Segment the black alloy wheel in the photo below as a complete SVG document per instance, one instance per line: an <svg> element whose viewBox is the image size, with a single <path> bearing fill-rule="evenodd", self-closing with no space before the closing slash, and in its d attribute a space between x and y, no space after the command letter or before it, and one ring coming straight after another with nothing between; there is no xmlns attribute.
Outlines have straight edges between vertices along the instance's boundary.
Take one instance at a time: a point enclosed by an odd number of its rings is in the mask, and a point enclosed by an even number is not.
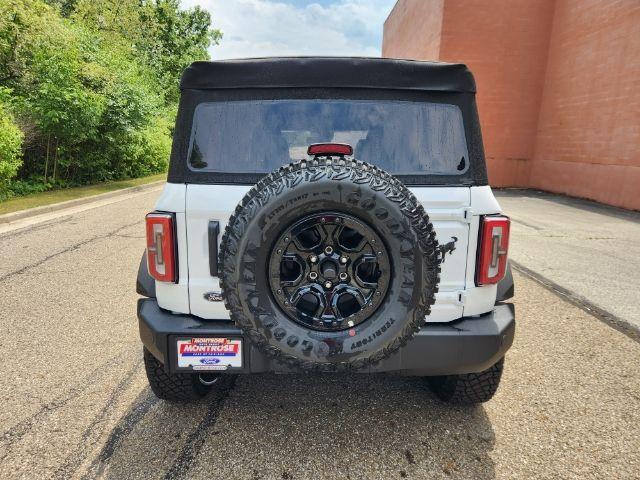
<svg viewBox="0 0 640 480"><path fill-rule="evenodd" d="M338 212L320 212L305 216L283 232L274 245L269 262L269 274L271 290L280 307L293 320L309 328L322 331L336 331L353 327L367 320L377 309L385 297L390 283L391 268L389 255L383 241L371 226L353 216Z"/></svg>

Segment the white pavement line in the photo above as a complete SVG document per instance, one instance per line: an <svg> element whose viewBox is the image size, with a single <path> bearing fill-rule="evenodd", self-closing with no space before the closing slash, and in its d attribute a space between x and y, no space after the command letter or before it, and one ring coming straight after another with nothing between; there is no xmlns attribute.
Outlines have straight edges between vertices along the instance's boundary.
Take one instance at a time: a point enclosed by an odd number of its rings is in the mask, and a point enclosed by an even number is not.
<svg viewBox="0 0 640 480"><path fill-rule="evenodd" d="M123 201L160 190L164 187L164 181L162 184L142 190L137 190L131 193L112 196L105 198L101 196L96 196L93 201L76 206L72 206L54 211L19 219L5 223L0 223L0 235L16 230L32 226L41 223L57 219L58 218L75 214L88 210L104 206Z"/></svg>
<svg viewBox="0 0 640 480"><path fill-rule="evenodd" d="M19 219L37 216L42 214L65 209L74 206L92 203L99 200L122 196L137 192L152 190L158 186L164 184L166 181L157 181L146 184L130 187L100 194L73 199L67 201L36 207L0 215L0 224L7 223L12 223Z"/></svg>

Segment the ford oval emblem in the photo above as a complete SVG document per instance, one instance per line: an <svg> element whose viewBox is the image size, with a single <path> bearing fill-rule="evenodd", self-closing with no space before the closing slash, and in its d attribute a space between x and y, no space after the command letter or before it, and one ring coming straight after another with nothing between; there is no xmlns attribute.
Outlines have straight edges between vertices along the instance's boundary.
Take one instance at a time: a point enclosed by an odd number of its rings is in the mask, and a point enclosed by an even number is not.
<svg viewBox="0 0 640 480"><path fill-rule="evenodd" d="M212 292L207 292L203 295L205 300L212 302L222 302L223 300L222 294L223 293L214 291Z"/></svg>
<svg viewBox="0 0 640 480"><path fill-rule="evenodd" d="M203 364L208 365L212 365L220 363L220 359L216 358L202 358L201 360L200 358L200 363Z"/></svg>

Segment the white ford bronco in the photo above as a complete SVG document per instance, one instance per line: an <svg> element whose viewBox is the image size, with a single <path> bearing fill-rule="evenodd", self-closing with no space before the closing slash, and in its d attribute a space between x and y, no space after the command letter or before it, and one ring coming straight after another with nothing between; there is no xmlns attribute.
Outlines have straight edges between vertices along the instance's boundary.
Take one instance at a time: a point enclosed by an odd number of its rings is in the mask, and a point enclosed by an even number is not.
<svg viewBox="0 0 640 480"><path fill-rule="evenodd" d="M424 377L440 400L458 403L476 403L490 400L499 385L505 354L513 342L515 324L514 305L503 302L513 296L513 283L507 260L509 225L489 187L475 99L475 81L465 65L372 58L271 58L194 63L184 73L167 183L154 209L146 218L147 248L138 273L138 316L147 376L153 393L166 400L183 401L203 397L223 375L265 372L393 372Z"/></svg>

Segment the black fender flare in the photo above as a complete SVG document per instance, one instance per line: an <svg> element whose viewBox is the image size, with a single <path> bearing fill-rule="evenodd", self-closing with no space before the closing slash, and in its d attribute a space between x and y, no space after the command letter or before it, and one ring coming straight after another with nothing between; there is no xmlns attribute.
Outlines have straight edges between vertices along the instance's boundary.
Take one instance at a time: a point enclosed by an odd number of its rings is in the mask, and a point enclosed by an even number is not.
<svg viewBox="0 0 640 480"><path fill-rule="evenodd" d="M514 296L514 284L511 266L508 262L504 278L497 284L497 293L496 302L504 301L510 299Z"/></svg>
<svg viewBox="0 0 640 480"><path fill-rule="evenodd" d="M140 295L150 298L156 298L156 292L155 281L148 271L146 250L142 257L139 265L136 284L136 292Z"/></svg>

